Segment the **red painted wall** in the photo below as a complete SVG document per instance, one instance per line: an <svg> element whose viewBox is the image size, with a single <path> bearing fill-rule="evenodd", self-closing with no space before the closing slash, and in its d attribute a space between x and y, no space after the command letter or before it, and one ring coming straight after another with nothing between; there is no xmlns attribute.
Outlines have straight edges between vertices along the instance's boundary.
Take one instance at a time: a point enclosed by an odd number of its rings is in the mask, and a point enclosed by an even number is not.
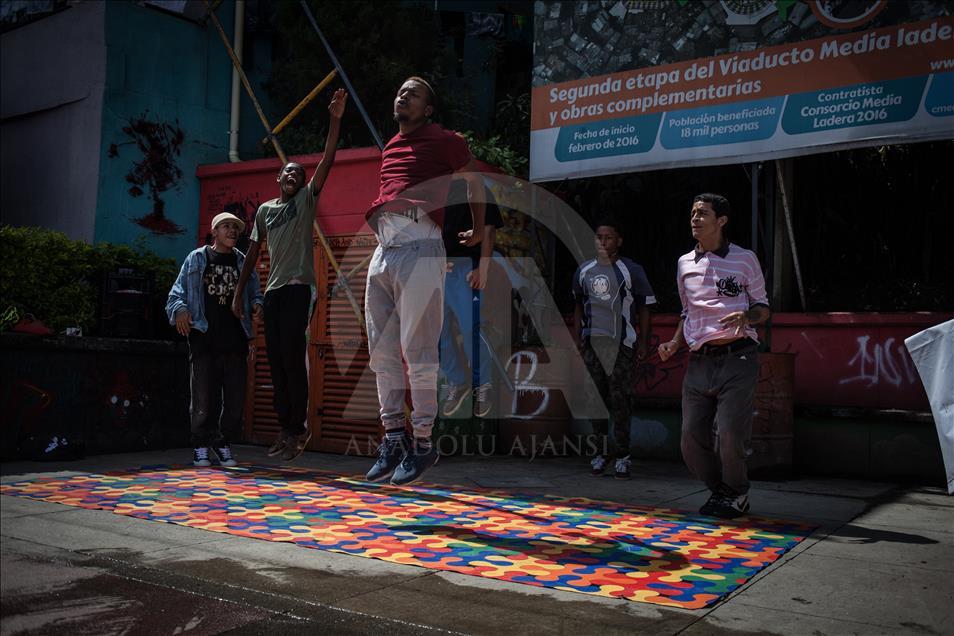
<svg viewBox="0 0 954 636"><path fill-rule="evenodd" d="M210 243L210 225L212 217L226 209L246 221L246 234L250 233L253 219L259 205L280 195L277 178L282 163L278 158L199 166L196 172L200 182L200 197L198 245ZM365 222L364 214L378 193L381 154L376 148L340 149L336 154L335 162L318 201L316 216L324 233L329 236L372 232ZM288 158L304 166L309 179L323 155L313 154ZM478 168L484 172L501 172L496 168L478 161Z"/></svg>
<svg viewBox="0 0 954 636"><path fill-rule="evenodd" d="M772 351L796 353L794 397L797 405L914 410L929 411L927 398L913 364L903 344L904 338L952 318L950 313L879 314L875 313L813 313L809 314L775 314L772 319L771 339ZM211 218L225 208L246 220L248 232L259 204L279 195L276 179L281 164L277 158L238 163L202 166L196 171L200 181L200 214L198 244L205 244ZM370 231L364 221L364 212L376 197L379 180L380 152L374 148L341 150L319 200L316 218L328 236ZM637 393L643 397L679 399L687 356L686 350L663 364L656 355L639 366L637 374ZM656 315L654 319L654 342L671 338L677 322L676 315ZM310 176L322 155L308 155L291 158L302 164ZM482 164L481 170L495 170Z"/></svg>
<svg viewBox="0 0 954 636"><path fill-rule="evenodd" d="M205 244L212 218L221 211L228 210L246 221L248 234L258 206L265 201L278 197L280 193L276 179L282 164L278 158L200 166L197 170L200 186L199 231L197 241L199 245ZM318 202L317 215L320 226L327 236L371 231L364 222L364 213L377 195L379 181L380 153L376 148L343 149L336 153L335 163ZM321 154L290 157L304 167L309 178L320 160Z"/></svg>
<svg viewBox="0 0 954 636"><path fill-rule="evenodd" d="M915 312L902 314L858 313L782 313L773 315L770 334L771 351L796 353L794 392L795 405L930 411L926 395L915 367L904 346L904 338L929 327L951 319L952 313ZM656 355L638 367L637 392L641 397L678 398L688 353L684 351L663 364ZM678 318L675 314L654 316L654 341L664 341L672 338ZM764 340L764 329L759 336Z"/></svg>

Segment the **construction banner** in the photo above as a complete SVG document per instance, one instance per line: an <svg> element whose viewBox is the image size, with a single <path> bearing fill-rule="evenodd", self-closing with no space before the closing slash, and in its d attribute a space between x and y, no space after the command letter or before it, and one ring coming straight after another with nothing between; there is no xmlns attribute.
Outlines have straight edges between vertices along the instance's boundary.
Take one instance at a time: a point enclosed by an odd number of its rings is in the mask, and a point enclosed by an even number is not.
<svg viewBox="0 0 954 636"><path fill-rule="evenodd" d="M628 2L536 2L534 86L532 96L530 175L537 181L696 165L736 163L831 151L840 148L911 142L954 137L954 21L945 2L871 2L739 0L701 2L632 0Z"/></svg>

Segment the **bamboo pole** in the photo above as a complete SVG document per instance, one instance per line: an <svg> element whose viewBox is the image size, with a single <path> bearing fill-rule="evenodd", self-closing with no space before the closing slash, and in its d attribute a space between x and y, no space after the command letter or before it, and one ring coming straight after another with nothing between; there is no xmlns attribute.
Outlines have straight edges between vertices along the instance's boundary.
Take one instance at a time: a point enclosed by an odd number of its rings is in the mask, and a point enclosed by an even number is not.
<svg viewBox="0 0 954 636"><path fill-rule="evenodd" d="M266 131L271 131L272 129L261 107L221 25L211 8L208 0L204 0L206 7L209 11L209 15L217 30L252 102ZM313 222L313 228L324 251L337 276L341 275L339 265L316 219ZM367 337L365 321L361 310L349 286L345 286L344 290L363 334ZM271 135L270 139L283 165L288 163L284 152L275 136Z"/></svg>
<svg viewBox="0 0 954 636"><path fill-rule="evenodd" d="M351 270L346 274L342 276L339 276L335 284L330 291L330 297L333 298L336 294L339 288L343 288L347 286L353 276L366 267L369 263L373 256L373 252L368 255Z"/></svg>
<svg viewBox="0 0 954 636"><path fill-rule="evenodd" d="M257 99L245 73L220 23L210 5L208 0L204 0L208 14L220 36L225 46L227 52L245 88L266 131L271 131L272 129ZM287 163L287 158L277 139L273 136L271 140L276 152L283 164Z"/></svg>
<svg viewBox="0 0 954 636"><path fill-rule="evenodd" d="M268 136L262 139L262 143L265 144L269 142L271 137L276 135L288 125L334 78L337 74L337 70L334 69L327 74L323 80L313 88L311 92L296 105L275 127Z"/></svg>
<svg viewBox="0 0 954 636"><path fill-rule="evenodd" d="M777 178L781 191L784 214L793 258L793 262L800 296L802 311L807 311L807 304L795 240L789 200L783 172L782 172L780 160L776 160L775 163Z"/></svg>

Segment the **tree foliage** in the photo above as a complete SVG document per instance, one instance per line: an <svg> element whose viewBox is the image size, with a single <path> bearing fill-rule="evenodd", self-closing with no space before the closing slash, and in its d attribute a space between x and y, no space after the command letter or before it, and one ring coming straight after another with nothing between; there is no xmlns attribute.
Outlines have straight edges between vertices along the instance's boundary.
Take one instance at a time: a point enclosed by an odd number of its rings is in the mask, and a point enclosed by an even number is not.
<svg viewBox="0 0 954 636"><path fill-rule="evenodd" d="M366 0L309 0L309 5L322 31L345 70L375 127L386 142L395 129L392 103L397 89L408 76L420 75L439 87L443 65L443 49L437 15L422 5ZM273 24L278 34L271 78L266 86L276 107L284 113L290 111L334 67L298 0L283 0L275 5ZM288 155L322 151L328 126L327 106L334 89L344 85L339 76L278 136ZM352 99L342 123L342 143L346 146L374 146L374 141Z"/></svg>
<svg viewBox="0 0 954 636"><path fill-rule="evenodd" d="M70 239L63 233L41 228L0 226L0 252L3 256L0 284L0 303L4 311L14 307L19 315L32 314L57 333L70 326L81 326L85 334L94 333L102 279L105 274L123 268L152 273L155 281L153 305L162 305L178 271L175 260L160 257L145 249L143 241L134 247L101 243L94 245Z"/></svg>

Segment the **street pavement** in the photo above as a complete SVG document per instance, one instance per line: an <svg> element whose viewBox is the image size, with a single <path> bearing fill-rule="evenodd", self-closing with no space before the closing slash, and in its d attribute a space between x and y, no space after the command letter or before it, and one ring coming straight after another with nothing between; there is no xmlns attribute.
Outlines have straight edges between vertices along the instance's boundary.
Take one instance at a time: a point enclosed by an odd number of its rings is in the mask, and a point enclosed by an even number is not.
<svg viewBox="0 0 954 636"><path fill-rule="evenodd" d="M784 482L754 482L752 493L753 512L766 517L808 522L819 526L811 536L716 605L702 610L685 610L529 586L240 537L11 496L0 497L0 634L431 634L757 634L954 634L954 501L937 486L902 485L851 480L806 478ZM696 510L708 495L679 463L637 462L630 481L590 477L585 459L494 457L446 457L426 475L429 482L445 485L511 487L524 491ZM99 471L191 461L191 448L92 457L63 463L13 462L0 465L4 483L39 474ZM369 467L369 459L307 452L294 465L360 475ZM236 447L240 461L278 465L260 447Z"/></svg>

